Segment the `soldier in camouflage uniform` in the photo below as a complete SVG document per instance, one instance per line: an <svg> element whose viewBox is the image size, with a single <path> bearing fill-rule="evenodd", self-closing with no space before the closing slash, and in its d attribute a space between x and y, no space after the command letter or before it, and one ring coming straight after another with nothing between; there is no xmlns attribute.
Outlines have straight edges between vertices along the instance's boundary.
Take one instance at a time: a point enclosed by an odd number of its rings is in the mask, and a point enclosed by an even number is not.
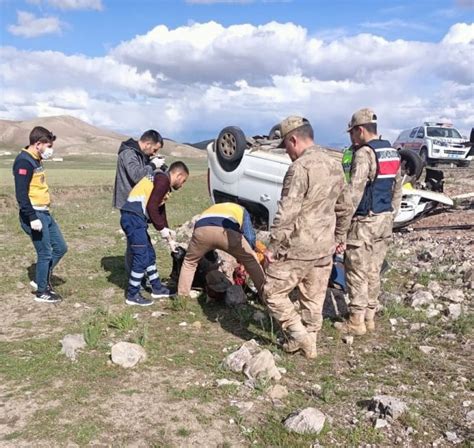
<svg viewBox="0 0 474 448"><path fill-rule="evenodd" d="M390 143L379 138L377 132L377 117L371 109L362 109L353 114L348 130L354 150L349 185L349 189L355 211L348 234L345 258L347 285L350 302L349 309L350 315L346 322L334 324L342 332L360 335L375 329L374 319L380 292L380 272L392 233L393 220L401 204L401 189L400 158L397 151L391 147Z"/></svg>
<svg viewBox="0 0 474 448"><path fill-rule="evenodd" d="M273 222L269 246L265 254L267 265L266 273L267 277L264 286L264 299L271 313L279 322L288 337L288 342L282 347L286 352L302 351L307 358L316 358L316 336L322 325L322 309L332 264L332 259L336 246L344 243L352 214L352 206L344 178L342 166L322 148L315 146L313 139L313 130L309 122L304 118L292 116L284 120L280 125L283 146L293 162L285 175L278 211ZM297 285L299 289L299 300L301 307L301 315L297 312L288 295Z"/></svg>

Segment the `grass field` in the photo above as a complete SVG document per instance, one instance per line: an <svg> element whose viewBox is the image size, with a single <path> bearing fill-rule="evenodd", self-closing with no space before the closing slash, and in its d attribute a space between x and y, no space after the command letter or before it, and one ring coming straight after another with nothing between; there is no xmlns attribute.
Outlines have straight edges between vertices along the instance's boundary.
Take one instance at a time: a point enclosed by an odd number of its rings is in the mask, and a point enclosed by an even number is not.
<svg viewBox="0 0 474 448"><path fill-rule="evenodd" d="M237 309L229 309L218 303L206 304L204 296L195 301L160 301L148 309L129 308L124 304L123 291L126 281L123 265L125 242L119 230L119 214L110 207L115 168L115 160L75 158L61 163L47 163L47 175L54 202L53 212L69 245L69 251L55 273L57 289L66 299L57 307L35 303L28 284L32 273L35 256L31 243L19 226L12 184L11 161L0 160L0 204L2 240L0 291L3 305L0 327L0 446L57 446L244 447L309 447L317 443L323 446L427 446L454 428L461 434L465 427L460 402L471 399L470 367L464 363L464 343L468 329L461 323L453 329L456 340L437 338L443 330L440 323L402 305L391 305L382 317L377 337L362 337L351 347L344 344L326 320L320 344L320 355L315 362L284 354L270 342L274 339L268 317L262 323L253 321L253 313L263 307L250 303ZM282 381L290 395L280 403L272 403L266 396L267 383L253 390L234 386L216 387L216 379L225 378L243 381L242 376L224 371L220 364L226 353L252 337L281 357L278 366L287 369ZM182 191L173 194L167 205L170 226L177 227L209 204L204 162L190 162L191 178ZM376 393L391 393L407 402L410 410L387 431L373 429L360 403ZM280 421L297 407L315 406L330 417L320 436L302 436L286 432ZM110 364L110 346L121 340L137 342L145 347L149 359L133 369L125 370ZM60 353L60 340L67 334L80 332L86 334L88 345L73 363ZM426 324L421 331L400 334L392 331L388 319L393 317ZM171 259L157 234L151 231L156 244L160 274L166 278L171 270ZM425 356L416 348L434 338L440 356ZM387 280L386 287L396 292L398 278L394 272ZM253 402L249 412L240 411L235 402ZM157 310L168 313L160 318L151 316Z"/></svg>

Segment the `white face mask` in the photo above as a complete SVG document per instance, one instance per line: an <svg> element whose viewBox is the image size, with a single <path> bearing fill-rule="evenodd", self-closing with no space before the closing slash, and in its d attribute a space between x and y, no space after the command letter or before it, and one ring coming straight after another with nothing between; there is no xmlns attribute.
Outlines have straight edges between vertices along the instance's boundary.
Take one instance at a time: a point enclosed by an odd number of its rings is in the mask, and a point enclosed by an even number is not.
<svg viewBox="0 0 474 448"><path fill-rule="evenodd" d="M54 151L52 147L46 147L44 151L41 154L41 158L45 160L50 159L53 155Z"/></svg>

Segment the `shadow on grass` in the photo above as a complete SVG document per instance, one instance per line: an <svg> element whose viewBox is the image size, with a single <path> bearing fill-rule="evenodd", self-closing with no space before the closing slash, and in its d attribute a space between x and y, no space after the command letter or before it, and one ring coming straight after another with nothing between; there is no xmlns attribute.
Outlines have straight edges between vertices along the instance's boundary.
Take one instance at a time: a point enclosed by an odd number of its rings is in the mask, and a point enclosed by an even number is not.
<svg viewBox="0 0 474 448"><path fill-rule="evenodd" d="M35 281L36 267L36 263L32 263L27 269L29 281ZM65 284L66 282L65 280L61 278L56 276L53 274L51 278L51 284L54 286L59 286Z"/></svg>
<svg viewBox="0 0 474 448"><path fill-rule="evenodd" d="M125 269L125 265L124 256L106 256L101 259L101 267L108 273L107 280L122 289L126 289L128 282L128 277Z"/></svg>

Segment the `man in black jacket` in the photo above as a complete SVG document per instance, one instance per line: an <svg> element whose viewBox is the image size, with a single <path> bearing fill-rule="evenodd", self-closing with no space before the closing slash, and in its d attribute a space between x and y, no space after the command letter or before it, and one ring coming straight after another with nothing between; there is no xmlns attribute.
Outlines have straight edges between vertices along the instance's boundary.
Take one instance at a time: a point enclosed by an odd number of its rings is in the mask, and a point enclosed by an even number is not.
<svg viewBox="0 0 474 448"><path fill-rule="evenodd" d="M126 202L129 194L135 185L144 177L152 174L157 170L164 166L164 158L156 156L157 152L162 148L163 144L162 136L156 130L148 130L142 135L138 141L131 138L129 140L122 142L119 148L113 200L113 207L121 209ZM125 269L129 274L132 256L128 243L125 255Z"/></svg>

